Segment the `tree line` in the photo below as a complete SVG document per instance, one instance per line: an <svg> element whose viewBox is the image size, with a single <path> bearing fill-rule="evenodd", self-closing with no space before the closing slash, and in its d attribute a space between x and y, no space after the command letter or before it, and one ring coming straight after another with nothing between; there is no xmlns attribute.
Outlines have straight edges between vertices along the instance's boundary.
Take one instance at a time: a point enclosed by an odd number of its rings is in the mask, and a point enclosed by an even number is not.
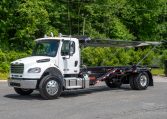
<svg viewBox="0 0 167 119"><path fill-rule="evenodd" d="M19 52L26 52L29 55L34 44L34 39L41 37L52 32L56 35L60 33L68 35L86 35L92 38L105 38L125 40L150 41L154 41L167 40L167 0L101 0L13 0L0 0L0 50L3 57L7 53L11 51ZM94 55L98 55L99 59L100 55L91 52L92 48L88 48L84 50L89 53L83 52L83 54L88 59L84 59L88 64L93 65L97 64L104 65L102 64L110 65L114 63L111 63L112 58L116 65L117 64L121 64L130 63L131 61L138 62L133 60L135 59L128 57L133 55L123 55L120 51L123 49L118 49L120 53L117 54L117 59L107 56L111 58L109 58L102 61L95 59L90 59L90 54ZM98 49L98 52L101 52L104 56L106 53L104 52L108 51L107 54L111 54L113 51L113 49ZM158 56L164 57L164 53L162 50L158 52ZM131 50L129 51L125 50L124 53L133 54ZM126 62L120 57L125 56ZM4 62L3 58L1 56L1 62ZM165 47L161 48L161 49L165 50ZM136 57L140 57L140 54ZM9 58L9 62L12 58ZM25 54L23 53L23 57ZM150 62L150 60L146 62Z"/></svg>
<svg viewBox="0 0 167 119"><path fill-rule="evenodd" d="M143 40L156 41L161 40L167 38L167 13L166 0L118 0L120 1L114 0L13 0L15 1L7 0L1 0L0 3L0 48L6 50L10 49L19 50L27 50L31 49L33 44L33 40L36 38L42 37L46 34L52 32L57 35L59 33L74 35L86 35L91 37L104 38L118 39L125 40Z"/></svg>

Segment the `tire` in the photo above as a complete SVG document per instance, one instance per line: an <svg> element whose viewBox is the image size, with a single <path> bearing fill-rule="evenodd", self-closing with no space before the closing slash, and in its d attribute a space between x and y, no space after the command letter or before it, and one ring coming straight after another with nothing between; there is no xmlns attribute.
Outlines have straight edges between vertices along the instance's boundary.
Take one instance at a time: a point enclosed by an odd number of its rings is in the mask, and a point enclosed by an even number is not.
<svg viewBox="0 0 167 119"><path fill-rule="evenodd" d="M107 79L105 82L108 87L111 88L120 88L122 84L122 82L121 81L115 82L113 84L112 79Z"/></svg>
<svg viewBox="0 0 167 119"><path fill-rule="evenodd" d="M18 88L14 88L14 89L17 94L24 95L28 95L32 93L34 91L31 89L26 89Z"/></svg>
<svg viewBox="0 0 167 119"><path fill-rule="evenodd" d="M145 72L141 72L143 73L140 73L136 75L132 78L130 80L130 85L132 89L139 90L143 90L147 89L147 88L149 84L149 77L147 73Z"/></svg>
<svg viewBox="0 0 167 119"><path fill-rule="evenodd" d="M59 97L62 91L62 86L61 79L58 77L50 75L48 75L44 77L41 81L39 85L39 90L40 94L43 98L47 100L50 99L55 99Z"/></svg>
<svg viewBox="0 0 167 119"><path fill-rule="evenodd" d="M135 76L130 76L129 81L131 89L136 90L137 90L136 85L135 87L135 82L134 81L136 80L133 80L137 77Z"/></svg>

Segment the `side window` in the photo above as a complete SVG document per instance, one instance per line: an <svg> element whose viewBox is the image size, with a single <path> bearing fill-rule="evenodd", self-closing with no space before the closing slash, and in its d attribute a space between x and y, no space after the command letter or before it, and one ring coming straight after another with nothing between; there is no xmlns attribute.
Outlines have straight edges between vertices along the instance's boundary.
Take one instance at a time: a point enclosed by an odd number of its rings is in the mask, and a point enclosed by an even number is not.
<svg viewBox="0 0 167 119"><path fill-rule="evenodd" d="M64 56L69 55L69 52L71 56L72 55L75 53L75 43L73 40L72 42L68 41L63 41L63 44L61 50L61 55Z"/></svg>
<svg viewBox="0 0 167 119"><path fill-rule="evenodd" d="M69 54L70 46L70 41L63 41L63 42L61 50L61 55L64 56L65 56Z"/></svg>

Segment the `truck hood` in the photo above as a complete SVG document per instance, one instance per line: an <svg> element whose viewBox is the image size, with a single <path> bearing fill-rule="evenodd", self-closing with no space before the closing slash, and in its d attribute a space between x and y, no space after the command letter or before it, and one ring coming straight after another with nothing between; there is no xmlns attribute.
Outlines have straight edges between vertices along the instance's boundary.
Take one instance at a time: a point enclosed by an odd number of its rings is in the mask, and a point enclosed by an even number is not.
<svg viewBox="0 0 167 119"><path fill-rule="evenodd" d="M31 56L29 57L28 57L20 59L17 60L12 62L12 64L19 63L29 64L36 63L49 62L52 58L53 57L41 56Z"/></svg>

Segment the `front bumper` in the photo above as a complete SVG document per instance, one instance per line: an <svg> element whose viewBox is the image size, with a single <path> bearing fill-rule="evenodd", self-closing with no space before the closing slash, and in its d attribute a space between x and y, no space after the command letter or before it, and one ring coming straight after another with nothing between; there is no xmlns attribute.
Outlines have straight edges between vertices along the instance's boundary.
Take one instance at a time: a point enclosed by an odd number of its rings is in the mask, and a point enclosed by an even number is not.
<svg viewBox="0 0 167 119"><path fill-rule="evenodd" d="M8 81L8 85L11 87L21 88L28 89L36 89L37 85L37 79L9 79Z"/></svg>

